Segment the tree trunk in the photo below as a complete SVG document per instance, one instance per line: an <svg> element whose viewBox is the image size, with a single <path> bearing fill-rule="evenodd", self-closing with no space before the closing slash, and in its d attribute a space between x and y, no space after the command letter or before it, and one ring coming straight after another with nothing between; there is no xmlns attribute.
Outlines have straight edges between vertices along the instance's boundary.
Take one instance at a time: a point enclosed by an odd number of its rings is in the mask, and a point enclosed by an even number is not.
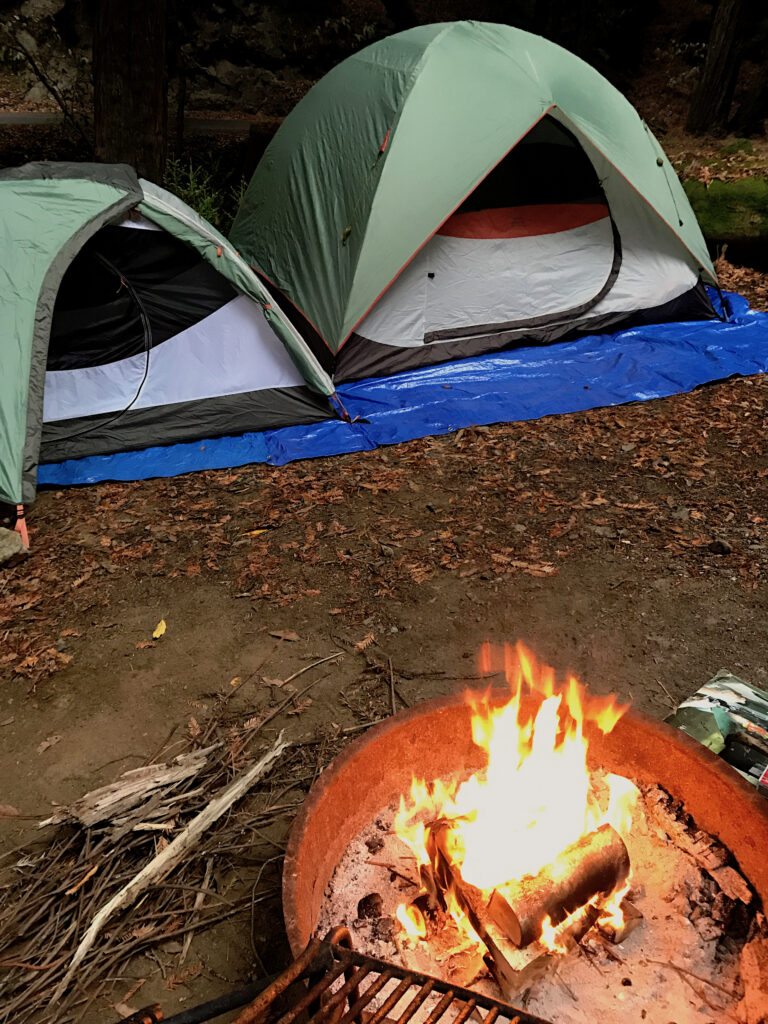
<svg viewBox="0 0 768 1024"><path fill-rule="evenodd" d="M98 0L93 47L95 154L100 161L130 163L140 175L161 182L165 168L167 141L166 6L165 0Z"/></svg>
<svg viewBox="0 0 768 1024"><path fill-rule="evenodd" d="M741 60L741 28L746 4L744 0L719 0L715 13L708 42L705 63L691 104L686 129L694 134L721 134L726 130Z"/></svg>
<svg viewBox="0 0 768 1024"><path fill-rule="evenodd" d="M748 97L741 103L732 122L731 129L738 134L745 136L760 136L763 132L763 125L768 116L768 60L765 61L756 86Z"/></svg>

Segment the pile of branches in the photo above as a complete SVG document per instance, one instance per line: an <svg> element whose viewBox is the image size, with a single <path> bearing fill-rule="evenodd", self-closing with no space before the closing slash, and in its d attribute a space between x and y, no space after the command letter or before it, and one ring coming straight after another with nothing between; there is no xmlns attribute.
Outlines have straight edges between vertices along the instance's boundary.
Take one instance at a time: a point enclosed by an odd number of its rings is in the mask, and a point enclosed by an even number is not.
<svg viewBox="0 0 768 1024"><path fill-rule="evenodd" d="M335 745L324 736L298 744L285 741L282 734L266 746L262 729L285 709L283 704L257 720L232 720L224 698L208 725L190 731L180 755L123 773L114 783L92 791L40 824L48 829L45 839L11 855L0 880L0 1022L80 1020L94 1001L108 992L136 955L174 939L181 942L180 966L185 961L193 935L237 914L251 913L251 929L257 905L278 895L276 865L282 859L281 843L263 832L290 821L306 788L333 754ZM212 876L214 867L256 872L234 899L217 892Z"/></svg>

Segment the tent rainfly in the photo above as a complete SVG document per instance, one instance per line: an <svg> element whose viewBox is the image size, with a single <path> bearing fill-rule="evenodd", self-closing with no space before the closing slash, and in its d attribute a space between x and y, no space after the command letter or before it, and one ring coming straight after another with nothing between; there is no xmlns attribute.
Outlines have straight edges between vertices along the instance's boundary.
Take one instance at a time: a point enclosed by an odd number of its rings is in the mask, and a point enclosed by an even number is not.
<svg viewBox="0 0 768 1024"><path fill-rule="evenodd" d="M580 334L650 323L715 317L702 280L717 281L703 238L678 178L653 135L626 99L594 69L556 44L509 26L469 21L420 26L372 44L336 67L309 91L283 123L255 171L232 230L232 240L261 277L290 300L318 357L338 381L385 374L521 344L546 343Z"/></svg>
<svg viewBox="0 0 768 1024"><path fill-rule="evenodd" d="M336 394L330 378L254 273L222 235L176 197L141 179L125 165L39 163L0 172L0 236L2 243L0 302L0 501L16 504L33 500L38 463L318 421L335 415L329 401Z"/></svg>

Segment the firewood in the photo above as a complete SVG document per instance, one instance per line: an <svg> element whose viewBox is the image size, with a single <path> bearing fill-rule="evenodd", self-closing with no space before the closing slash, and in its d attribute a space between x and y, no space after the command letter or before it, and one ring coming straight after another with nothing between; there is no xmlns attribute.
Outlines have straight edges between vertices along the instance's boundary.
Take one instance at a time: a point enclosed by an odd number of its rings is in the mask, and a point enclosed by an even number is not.
<svg viewBox="0 0 768 1024"><path fill-rule="evenodd" d="M709 871L724 894L734 901L739 900L748 906L752 899L752 893L749 886L743 877L734 869L728 866L723 866Z"/></svg>
<svg viewBox="0 0 768 1024"><path fill-rule="evenodd" d="M422 878L430 891L443 892L451 890L475 931L488 950L487 963L505 997L511 999L530 986L550 968L553 958L548 954L541 954L520 970L514 968L509 960L517 951L508 927L522 935L520 919L496 891L488 902L482 891L464 880L458 868L452 864L448 852L447 843L450 826L447 822L435 822L428 829L427 847L432 863L432 878L427 880L429 869L422 870ZM596 839L594 833L587 837L582 850L574 851L575 843L565 851L567 869L572 866L579 879L592 858L594 871L591 878L609 877L601 873L605 863L614 863L613 878L606 891L612 891L627 876L629 868L628 854L618 834L609 826L604 826ZM560 939L570 949L575 948L597 919L600 909L587 905L571 927L561 934ZM550 916L560 922L574 910L588 902L596 893L591 891L585 900L564 913L559 909ZM541 923L550 910L544 909L539 918L536 933L524 944L528 944L541 936ZM545 880L548 885L557 875L554 865ZM526 918L526 928L533 931L534 925ZM494 901L496 912L492 914L489 909ZM542 896L542 902L549 906L546 898Z"/></svg>
<svg viewBox="0 0 768 1024"><path fill-rule="evenodd" d="M87 828L104 821L125 820L138 807L139 820L147 817L145 801L163 792L168 802L173 802L173 797L167 797L168 792L182 782L199 773L207 764L209 755L219 744L178 756L171 764L153 764L124 772L117 781L87 793L72 804L58 807L52 816L39 823L39 828L69 822L78 822Z"/></svg>
<svg viewBox="0 0 768 1024"><path fill-rule="evenodd" d="M643 919L643 913L627 899L623 899L620 906L623 917L623 924L617 928L609 919L598 918L596 925L598 932L612 944L620 944L639 926Z"/></svg>
<svg viewBox="0 0 768 1024"><path fill-rule="evenodd" d="M96 914L84 934L72 957L68 969L52 996L51 1005L59 1001L68 987L78 967L92 947L104 924L114 913L134 903L138 896L150 886L159 883L176 867L206 830L215 822L261 778L272 764L291 743L285 741L281 732L273 745L259 760L233 779L231 783L222 789L173 841L152 859L109 900Z"/></svg>
<svg viewBox="0 0 768 1024"><path fill-rule="evenodd" d="M735 868L727 864L732 855L716 838L701 830L694 831L691 820L682 803L676 801L660 787L653 787L644 794L645 806L658 828L717 882L722 891L733 900L739 900L748 905L752 899L752 892L747 882Z"/></svg>
<svg viewBox="0 0 768 1024"><path fill-rule="evenodd" d="M768 938L758 935L744 947L741 954L740 974L744 987L744 995L738 1007L740 1020L748 1024L760 1024L768 1019Z"/></svg>
<svg viewBox="0 0 768 1024"><path fill-rule="evenodd" d="M608 894L621 886L629 874L629 856L622 839L610 825L604 825L564 849L552 863L545 866L534 876L527 876L493 893L487 908L489 916L514 944L523 948L541 936L543 920L548 916L554 926L601 893Z"/></svg>

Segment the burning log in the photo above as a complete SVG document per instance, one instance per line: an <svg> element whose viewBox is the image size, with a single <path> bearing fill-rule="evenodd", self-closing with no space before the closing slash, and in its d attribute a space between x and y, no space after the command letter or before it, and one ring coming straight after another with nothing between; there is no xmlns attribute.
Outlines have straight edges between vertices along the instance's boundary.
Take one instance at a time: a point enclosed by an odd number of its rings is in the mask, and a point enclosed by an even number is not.
<svg viewBox="0 0 768 1024"><path fill-rule="evenodd" d="M445 891L452 887L474 927L485 941L485 937L477 927L476 919L486 931L490 923L517 947L525 947L540 937L545 919L556 925L600 894L608 894L621 886L629 874L629 856L624 842L615 830L607 824L588 834L562 851L554 861L544 867L534 876L528 876L507 886L503 893L497 889L486 904L479 889L465 882L456 866L451 863L447 845L450 824L443 822L430 826L427 848L432 859L437 886Z"/></svg>
<svg viewBox="0 0 768 1024"><path fill-rule="evenodd" d="M627 899L622 899L620 906L622 918L620 923L615 920L613 916L606 918L598 918L596 926L601 936L613 944L620 944L643 922L643 913Z"/></svg>

